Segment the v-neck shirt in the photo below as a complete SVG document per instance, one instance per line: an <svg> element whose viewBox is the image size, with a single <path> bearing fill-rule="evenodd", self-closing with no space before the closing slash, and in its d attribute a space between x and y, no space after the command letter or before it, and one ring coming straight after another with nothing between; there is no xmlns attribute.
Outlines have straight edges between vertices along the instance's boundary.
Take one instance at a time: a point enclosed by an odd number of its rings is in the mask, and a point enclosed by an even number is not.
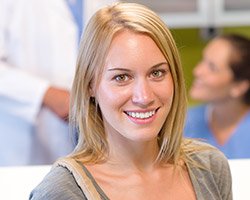
<svg viewBox="0 0 250 200"><path fill-rule="evenodd" d="M250 158L250 111L243 117L239 123L231 136L225 144L221 145L217 142L209 126L207 113L207 109L208 109L206 105L201 105L190 108L188 111L186 123L185 127L184 132L185 137L196 138L202 139L206 142L216 147L224 153L228 159L239 159Z"/></svg>
<svg viewBox="0 0 250 200"><path fill-rule="evenodd" d="M196 200L232 200L232 185L231 174L228 162L225 156L221 152L216 149L210 149L193 154L192 158L198 163L205 168L201 168L197 167L188 165L188 170L194 190L196 195ZM46 176L43 180L32 192L30 196L30 200L58 200L56 199L65 200L78 200L87 199L80 187L78 186L76 181L74 177L68 169L58 166L53 168ZM92 175L83 164L82 168L90 179L100 196L102 200L109 200L108 196L105 193L98 184L95 179ZM203 144L200 142L202 146Z"/></svg>

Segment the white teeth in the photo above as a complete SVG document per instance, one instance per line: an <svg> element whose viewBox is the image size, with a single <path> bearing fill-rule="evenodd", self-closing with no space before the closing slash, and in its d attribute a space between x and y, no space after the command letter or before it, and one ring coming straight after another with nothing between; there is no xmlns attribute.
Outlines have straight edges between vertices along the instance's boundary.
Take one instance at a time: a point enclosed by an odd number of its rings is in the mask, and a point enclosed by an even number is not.
<svg viewBox="0 0 250 200"><path fill-rule="evenodd" d="M126 112L128 115L134 118L138 118L143 119L148 118L154 115L155 113L155 111L152 111L148 112Z"/></svg>

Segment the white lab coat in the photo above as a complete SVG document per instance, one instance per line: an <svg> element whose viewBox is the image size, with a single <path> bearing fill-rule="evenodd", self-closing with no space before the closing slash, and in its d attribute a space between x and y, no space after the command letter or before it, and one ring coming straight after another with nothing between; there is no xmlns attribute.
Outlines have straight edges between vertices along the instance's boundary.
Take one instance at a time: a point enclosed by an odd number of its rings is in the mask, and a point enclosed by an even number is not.
<svg viewBox="0 0 250 200"><path fill-rule="evenodd" d="M49 110L42 106L43 95L50 85L56 86L61 88L70 89L74 73L78 46L78 30L73 17L64 0L0 0L0 166L8 165L51 164L55 159L68 153L73 149L72 139L69 133L68 125ZM85 0L85 14L84 18L87 19L102 5L113 2L113 0Z"/></svg>
<svg viewBox="0 0 250 200"><path fill-rule="evenodd" d="M42 107L42 103L43 95L50 85L56 86L61 88L70 89L74 73L78 46L78 30L73 17L64 0L0 0L0 166L9 165L48 164L52 163L55 159L68 153L73 149L72 139L69 134L69 129L67 124L46 108ZM101 6L107 3L111 3L113 0L85 0L85 14L84 18L87 19Z"/></svg>
<svg viewBox="0 0 250 200"><path fill-rule="evenodd" d="M61 88L70 89L74 73L78 44L78 31L71 13L64 0L0 0L0 165L50 164L57 158L70 152L73 147L70 137L67 123L60 119L48 109L42 107L42 103L43 95L50 85L56 86Z"/></svg>

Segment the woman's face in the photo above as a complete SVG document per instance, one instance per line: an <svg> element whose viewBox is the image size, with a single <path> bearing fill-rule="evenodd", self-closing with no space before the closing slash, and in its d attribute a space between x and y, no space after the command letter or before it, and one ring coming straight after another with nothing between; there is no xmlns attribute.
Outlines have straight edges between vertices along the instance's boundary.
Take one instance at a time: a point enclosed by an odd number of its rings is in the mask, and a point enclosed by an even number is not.
<svg viewBox="0 0 250 200"><path fill-rule="evenodd" d="M193 72L194 80L190 91L190 95L193 99L206 102L218 102L223 101L229 98L233 85L233 75L231 70L229 67L230 52L232 48L228 42L222 39L215 39L210 42L205 48L203 53L203 57L199 64L195 67Z"/></svg>
<svg viewBox="0 0 250 200"><path fill-rule="evenodd" d="M104 123L105 131L109 139L118 138L123 140L142 141L148 141L156 138L164 122L168 115L172 102L174 90L173 89L173 82L169 67L167 62L163 55L152 39L146 35L138 34L128 31L123 31L117 35L113 40L106 59L106 63L99 84L96 89L95 93L95 97L100 107L102 114Z"/></svg>

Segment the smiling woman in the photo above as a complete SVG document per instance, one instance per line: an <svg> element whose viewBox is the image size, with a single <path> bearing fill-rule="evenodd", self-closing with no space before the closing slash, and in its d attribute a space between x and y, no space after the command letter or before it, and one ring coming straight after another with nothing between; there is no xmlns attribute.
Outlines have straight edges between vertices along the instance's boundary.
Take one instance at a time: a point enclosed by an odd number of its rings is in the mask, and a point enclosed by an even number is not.
<svg viewBox="0 0 250 200"><path fill-rule="evenodd" d="M200 63L194 68L194 76L195 78L190 91L190 96L194 99L204 102L204 104L190 109L188 115L185 131L186 137L203 138L209 143L217 147L230 159L235 159L250 158L250 153L249 149L250 137L249 131L250 123L250 64L249 60L250 56L250 39L240 35L228 34L219 36L210 41L203 52L203 57Z"/></svg>
<svg viewBox="0 0 250 200"><path fill-rule="evenodd" d="M184 80L178 52L170 31L155 13L142 5L131 3L118 3L100 9L91 19L82 38L75 77L71 95L71 122L78 131L79 135L78 143L73 153L66 158L60 159L41 183L31 192L30 199L135 199L140 200L159 199L179 199L183 200L202 199L223 199L228 200L232 199L230 170L226 158L216 149L200 142L184 139L182 135L186 109L186 100Z"/></svg>
<svg viewBox="0 0 250 200"><path fill-rule="evenodd" d="M173 97L173 80L166 60L160 50L151 38L146 35L137 33L127 30L121 30L114 38L108 52L102 75L92 95L94 96L101 110L104 125L105 133L107 133L109 146L110 149L123 140L147 140L157 142L151 138L156 138L170 110Z"/></svg>

